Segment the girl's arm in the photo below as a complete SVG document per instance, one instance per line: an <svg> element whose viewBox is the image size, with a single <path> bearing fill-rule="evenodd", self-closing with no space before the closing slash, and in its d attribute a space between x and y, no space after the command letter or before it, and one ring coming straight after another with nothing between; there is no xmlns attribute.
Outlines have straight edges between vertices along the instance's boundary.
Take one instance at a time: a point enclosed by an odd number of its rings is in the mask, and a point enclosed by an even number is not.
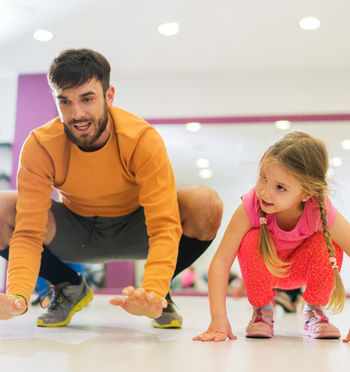
<svg viewBox="0 0 350 372"><path fill-rule="evenodd" d="M242 240L244 236L251 228L248 216L242 203L236 210L232 217L230 222L225 232L224 236L212 261L209 269L208 284L208 288L210 304L211 322L207 331L195 337L194 340L207 341L224 341L228 336L231 340L235 338L232 332L226 311L226 293L228 282L229 271L238 252Z"/></svg>
<svg viewBox="0 0 350 372"><path fill-rule="evenodd" d="M350 225L348 221L338 212L335 220L330 230L331 239L337 243L350 258Z"/></svg>

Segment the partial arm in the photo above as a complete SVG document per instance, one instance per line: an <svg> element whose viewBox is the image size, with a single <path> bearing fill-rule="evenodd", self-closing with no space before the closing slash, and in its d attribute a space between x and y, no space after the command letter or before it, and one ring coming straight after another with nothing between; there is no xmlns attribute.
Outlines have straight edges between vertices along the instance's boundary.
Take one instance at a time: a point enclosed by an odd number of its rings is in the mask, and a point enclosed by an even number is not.
<svg viewBox="0 0 350 372"><path fill-rule="evenodd" d="M47 226L48 210L51 206L50 195L52 191L51 185L53 184L53 165L47 153L32 134L27 140L22 150L19 170L18 175L18 196L15 229L10 244L9 263L7 289L8 294L23 296L28 304L37 279L40 267L42 246Z"/></svg>
<svg viewBox="0 0 350 372"><path fill-rule="evenodd" d="M141 288L128 287L122 291L128 298L114 298L109 302L114 305L119 306L133 315L143 315L153 318L157 318L162 314L162 310L167 304L165 298L170 286L170 282L174 272L177 260L179 240L182 232L177 200L175 181L174 177L164 144L160 136L152 127L148 127L138 139L131 161L130 168L135 177L135 181L140 186L139 199L140 205L144 207L147 229L149 237L149 250L145 266L144 279Z"/></svg>
<svg viewBox="0 0 350 372"><path fill-rule="evenodd" d="M348 221L338 212L334 222L330 230L331 239L337 243L350 258L350 239L349 241L350 233L350 225Z"/></svg>
<svg viewBox="0 0 350 372"><path fill-rule="evenodd" d="M227 316L226 307L226 293L228 282L229 271L236 257L242 240L244 236L251 228L248 216L242 203L236 210L232 217L230 222L225 232L224 236L212 261L209 270L208 284L211 318L211 322L207 331L195 337L194 340L207 341L223 341L228 337L232 339L235 338L232 333L231 327Z"/></svg>

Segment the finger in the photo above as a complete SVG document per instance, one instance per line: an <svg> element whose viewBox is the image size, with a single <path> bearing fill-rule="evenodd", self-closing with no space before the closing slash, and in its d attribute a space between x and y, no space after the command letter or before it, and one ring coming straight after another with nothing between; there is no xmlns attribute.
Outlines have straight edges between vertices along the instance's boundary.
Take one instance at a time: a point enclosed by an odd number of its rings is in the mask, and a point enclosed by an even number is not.
<svg viewBox="0 0 350 372"><path fill-rule="evenodd" d="M214 337L213 341L216 342L221 342L226 340L227 339L227 335L222 334L218 334Z"/></svg>
<svg viewBox="0 0 350 372"><path fill-rule="evenodd" d="M19 299L17 298L14 302L14 309L13 313L16 314L23 314L26 309L26 303L24 299Z"/></svg>
<svg viewBox="0 0 350 372"><path fill-rule="evenodd" d="M144 289L142 288L137 288L133 293L134 297L139 300L145 300L146 298L146 293Z"/></svg>
<svg viewBox="0 0 350 372"><path fill-rule="evenodd" d="M168 304L167 300L163 297L159 299L159 304L160 304L162 308L166 308L168 305Z"/></svg>
<svg viewBox="0 0 350 372"><path fill-rule="evenodd" d="M116 306L121 306L121 307L125 306L126 302L126 300L127 299L123 298L115 297L117 298L112 298L109 302L111 305Z"/></svg>
<svg viewBox="0 0 350 372"><path fill-rule="evenodd" d="M210 333L206 333L200 336L200 340L205 342L214 340L215 338L215 334L211 332Z"/></svg>
<svg viewBox="0 0 350 372"><path fill-rule="evenodd" d="M236 337L232 332L231 330L228 334L229 339L233 340L237 339L237 335Z"/></svg>
<svg viewBox="0 0 350 372"><path fill-rule="evenodd" d="M154 303L156 299L156 294L154 292L151 292L147 293L146 297L148 301L148 302L153 303Z"/></svg>
<svg viewBox="0 0 350 372"><path fill-rule="evenodd" d="M129 287L125 287L122 291L122 294L128 296L134 292L135 290L136 289L132 286L127 286Z"/></svg>

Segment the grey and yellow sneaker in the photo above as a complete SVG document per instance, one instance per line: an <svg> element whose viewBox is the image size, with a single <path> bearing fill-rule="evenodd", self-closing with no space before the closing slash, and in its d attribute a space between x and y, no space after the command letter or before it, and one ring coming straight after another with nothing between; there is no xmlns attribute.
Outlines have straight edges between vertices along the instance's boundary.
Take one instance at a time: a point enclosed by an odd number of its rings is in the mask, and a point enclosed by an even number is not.
<svg viewBox="0 0 350 372"><path fill-rule="evenodd" d="M83 277L82 278L81 283L77 285L73 285L68 282L64 282L58 285L52 287L52 291L50 304L45 313L39 316L36 325L42 327L57 327L66 325L70 322L73 315L87 305L93 299L93 292L87 285Z"/></svg>
<svg viewBox="0 0 350 372"><path fill-rule="evenodd" d="M177 311L177 307L175 303L173 301L169 293L168 293L166 297L166 299L168 303L167 307L163 309L163 313L162 314L159 318L151 320L151 324L153 327L160 328L182 328L183 320L183 318L181 314Z"/></svg>

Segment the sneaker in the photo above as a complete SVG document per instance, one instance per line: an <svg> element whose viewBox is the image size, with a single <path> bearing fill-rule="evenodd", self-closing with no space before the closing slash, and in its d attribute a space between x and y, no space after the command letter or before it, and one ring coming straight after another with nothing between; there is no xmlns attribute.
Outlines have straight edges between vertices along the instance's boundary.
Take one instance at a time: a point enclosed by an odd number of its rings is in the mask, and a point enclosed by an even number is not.
<svg viewBox="0 0 350 372"><path fill-rule="evenodd" d="M63 326L69 323L73 315L87 305L93 299L93 292L87 285L83 277L79 285L72 285L68 282L64 282L58 285L52 287L52 292L50 304L46 312L38 317L37 322L37 326L46 327L56 327Z"/></svg>
<svg viewBox="0 0 350 372"><path fill-rule="evenodd" d="M181 314L177 311L177 307L173 301L169 293L168 293L166 297L166 299L168 303L167 307L163 309L163 313L162 314L159 318L151 320L151 324L153 327L160 328L182 328L183 320L183 318Z"/></svg>
<svg viewBox="0 0 350 372"><path fill-rule="evenodd" d="M245 337L250 338L269 338L273 337L274 333L273 328L274 323L273 316L273 312L269 310L262 309L258 310L254 310L252 318L247 327Z"/></svg>
<svg viewBox="0 0 350 372"><path fill-rule="evenodd" d="M297 311L297 307L299 302L299 298L297 297L293 300L291 296L286 292L282 291L277 291L276 295L274 297L274 302L279 305L283 308L285 312L290 313L296 313Z"/></svg>
<svg viewBox="0 0 350 372"><path fill-rule="evenodd" d="M306 311L304 314L304 327L303 332L304 336L319 339L337 339L341 337L340 331L337 327L330 323L328 317L324 315L323 311L319 310L312 311Z"/></svg>

